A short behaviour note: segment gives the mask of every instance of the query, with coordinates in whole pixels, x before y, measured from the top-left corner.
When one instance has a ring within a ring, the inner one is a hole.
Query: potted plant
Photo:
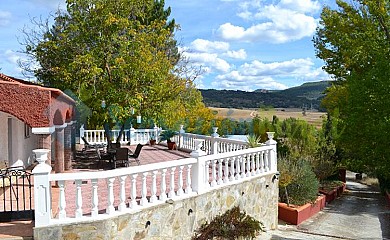
[[[152,146],[156,144],[156,139],[153,137],[151,137],[149,141],[149,144]]]
[[[325,196],[322,195],[318,196],[319,183],[308,161],[304,159],[295,159],[287,157],[278,159],[278,170],[280,171],[279,186],[279,192],[278,215],[279,219],[289,223],[297,225],[317,213],[325,207]]]
[[[169,130],[164,130],[164,131],[160,133],[160,141],[167,141],[168,149],[173,150],[171,149],[176,149],[176,143],[172,141],[172,137],[176,136],[178,133],[175,131],[168,129]]]

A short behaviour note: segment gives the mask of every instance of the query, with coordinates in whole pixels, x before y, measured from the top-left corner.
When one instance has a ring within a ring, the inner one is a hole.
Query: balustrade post
[[[129,145],[133,145],[132,144],[135,140],[135,130],[131,124],[130,130],[128,131],[130,131],[129,136],[130,134],[129,139]]]
[[[80,128],[80,145],[81,143],[84,144],[86,143],[82,140],[82,137],[85,137],[85,133],[84,124],[82,124]]]
[[[273,139],[274,135],[274,132],[267,132],[268,138],[269,139],[266,143],[266,145],[271,146],[272,146],[272,150],[269,153],[269,157],[268,155],[269,161],[269,171],[277,171],[277,142]]]
[[[159,141],[159,129],[156,124],[155,126],[154,124],[153,132],[154,130],[154,138],[158,144]]]
[[[185,133],[184,126],[185,125],[180,125],[179,136],[178,150],[179,149],[183,148],[183,142],[184,144],[183,139],[183,134]]]
[[[197,149],[194,151],[190,153],[191,157],[196,158],[197,162],[195,163],[191,169],[192,171],[192,181],[191,179],[192,186],[192,190],[200,194],[206,191],[206,183],[205,160],[201,157],[207,155],[206,152],[202,151],[201,148],[204,141],[202,140],[196,139],[195,141],[197,144]]]
[[[217,154],[218,152],[218,142],[219,134],[217,133],[218,127],[213,127],[213,134],[210,136],[212,137],[211,140],[211,154]]]
[[[32,151],[36,154],[36,160],[40,163],[33,169],[32,173],[34,174],[34,195],[35,217],[35,227],[39,227],[49,225],[51,218],[51,185],[49,179],[50,173],[52,169],[51,166],[45,163],[48,157],[48,154],[50,150],[46,149],[36,149]]]

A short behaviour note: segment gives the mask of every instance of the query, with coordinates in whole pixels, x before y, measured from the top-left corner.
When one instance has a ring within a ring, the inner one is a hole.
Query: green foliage
[[[175,130],[167,129],[169,130],[165,130],[160,133],[160,141],[164,141],[171,142],[171,138],[179,134],[177,133],[179,132],[173,131]]]
[[[325,191],[328,192],[338,187],[343,186],[344,183],[342,181],[334,180],[322,180],[324,181],[320,181],[319,189],[320,187],[320,189]]]
[[[242,213],[237,205],[223,214],[215,217],[210,223],[206,222],[197,230],[192,238],[193,240],[222,239],[234,240],[242,237],[254,239],[259,233],[263,231],[263,224],[257,220],[243,212]]]
[[[247,144],[248,144],[250,148],[254,148],[260,146],[260,144],[261,138],[256,136],[257,135],[249,134],[251,135],[247,135]]]
[[[134,119],[136,115],[141,115],[144,121],[165,124],[172,127],[180,120],[182,121],[191,114],[193,109],[203,108],[201,95],[192,83],[191,76],[183,78],[179,76],[183,69],[174,34],[176,27],[174,19],[168,20],[170,13],[170,8],[165,9],[164,1],[128,0],[67,0],[67,10],[56,12],[53,25],[36,22],[39,31],[25,32],[25,53],[31,58],[31,62],[25,62],[24,70],[32,72],[42,84],[73,92],[81,104],[87,105],[91,112],[88,121],[89,128],[108,124],[110,128],[122,125]],[[104,99],[107,108],[102,109],[101,103]],[[135,115],[131,113],[132,106],[135,110]],[[37,61],[40,68],[35,68]],[[184,106],[177,109],[177,105]]]
[[[333,119],[338,121],[342,130],[339,134],[339,138],[336,142],[336,149],[342,153],[343,160],[351,170],[375,175],[384,182],[390,182],[390,163],[389,159],[390,153],[387,136],[390,131],[390,111],[388,107],[390,103],[389,93],[390,89],[390,74],[388,70],[390,66],[390,6],[387,0],[374,0],[360,1],[356,0],[349,3],[342,1],[337,1],[338,9],[334,10],[326,7],[322,11],[320,23],[314,42],[318,57],[325,61],[325,70],[336,78],[339,82],[328,91],[328,95],[324,100],[324,104],[332,115]]]
[[[278,108],[300,108],[304,105],[311,106],[315,109],[320,109],[320,102],[324,95],[324,91],[329,85],[330,81],[321,81],[323,82],[310,83],[306,83],[301,86],[279,91],[270,91],[265,93],[258,91],[250,92],[235,90],[213,90],[215,89],[200,90],[204,99],[206,106],[211,107],[236,108],[258,108],[258,107],[267,109]]]
[[[297,205],[303,205],[310,202],[314,202],[317,198],[318,194],[319,182],[314,173],[310,164],[307,160],[301,159],[296,160],[291,158],[280,158],[278,162],[278,166],[281,178],[281,186],[285,186],[279,188],[279,193],[280,201],[290,204]]]

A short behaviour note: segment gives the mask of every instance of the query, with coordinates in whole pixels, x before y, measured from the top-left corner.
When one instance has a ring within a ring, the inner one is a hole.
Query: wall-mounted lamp
[[[188,216],[190,216],[193,212],[192,208],[191,210],[190,208],[188,211]]]
[[[102,100],[101,103],[101,107],[104,108],[106,107],[106,103],[105,100]]]
[[[149,222],[148,220],[145,225],[145,228],[148,228],[151,224],[150,220]]]
[[[278,170],[273,177],[272,180],[273,184],[275,180],[279,180],[280,173]]]
[[[137,117],[137,123],[140,124],[142,120],[142,118],[139,114]]]

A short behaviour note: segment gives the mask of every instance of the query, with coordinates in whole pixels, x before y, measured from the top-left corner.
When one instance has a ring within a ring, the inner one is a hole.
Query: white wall
[[[5,160],[8,162],[8,119],[8,114],[4,113],[5,112],[0,112],[0,161]]]
[[[13,164],[18,161],[22,161],[25,167],[29,166],[33,162],[32,155],[32,150],[37,148],[38,145],[37,142],[38,139],[36,135],[32,134],[31,131],[29,137],[25,137],[25,124],[20,120],[12,116],[7,114],[2,115],[6,115],[5,119],[1,118],[0,119],[1,124],[5,120],[5,126],[0,126],[1,132],[2,142],[0,145],[0,152],[4,147],[7,153],[2,156],[6,156],[10,167]],[[8,118],[11,118],[12,132],[11,131],[12,145],[12,154],[8,153],[9,146],[8,139],[9,139]],[[3,131],[3,127],[8,128]],[[2,133],[6,131],[6,134]],[[11,156],[10,158],[7,156]]]

